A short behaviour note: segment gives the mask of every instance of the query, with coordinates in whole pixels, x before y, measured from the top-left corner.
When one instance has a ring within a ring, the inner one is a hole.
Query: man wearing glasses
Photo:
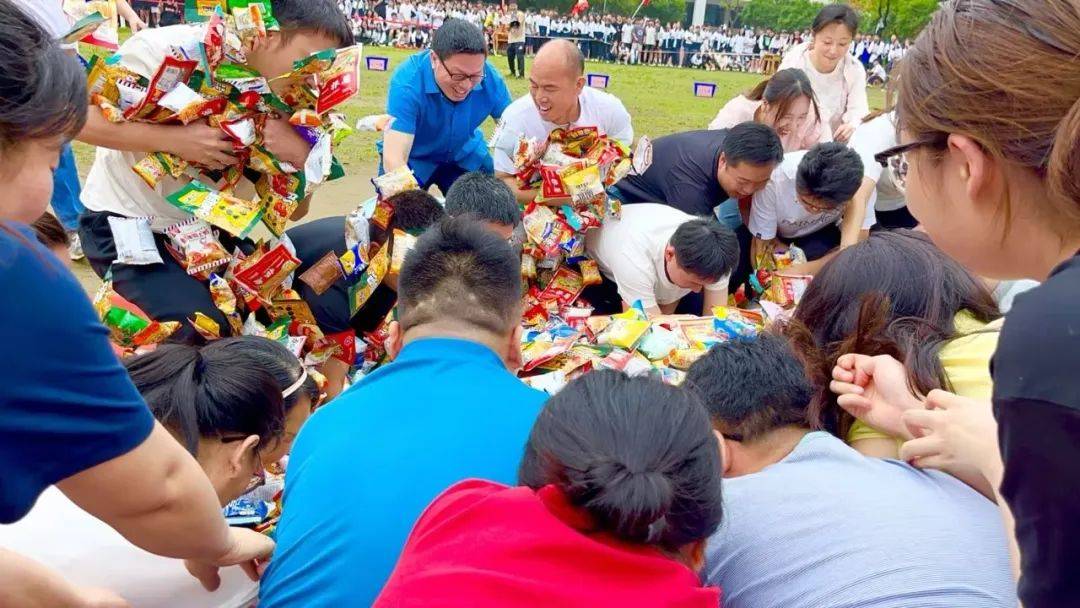
[[[739,227],[738,232],[742,252],[740,268],[733,277],[733,282],[743,279],[750,273],[753,261],[769,254],[773,247],[794,244],[804,251],[809,262],[789,267],[785,272],[793,274],[814,274],[839,250],[865,239],[876,218],[872,202],[860,208],[850,202],[862,183],[863,165],[858,153],[842,144],[831,142],[819,144],[810,150],[788,153],[774,171],[769,183],[753,197],[748,227]]]
[[[408,166],[424,189],[436,184],[444,194],[458,177],[469,171],[493,172],[493,162],[479,127],[489,116],[497,120],[511,101],[507,87],[496,69],[486,62],[487,46],[483,33],[476,26],[459,19],[449,19],[433,34],[431,49],[412,56],[395,71],[390,83],[386,111],[394,118],[381,143],[382,163],[380,173]]]

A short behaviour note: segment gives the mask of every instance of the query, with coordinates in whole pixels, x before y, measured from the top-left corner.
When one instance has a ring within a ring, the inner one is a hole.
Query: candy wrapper
[[[191,182],[182,189],[166,198],[170,203],[187,212],[238,237],[244,238],[259,221],[264,211],[261,201],[241,199],[209,188],[197,180]]]
[[[188,319],[189,322],[199,335],[208,341],[219,339],[221,337],[219,324],[208,316],[201,312],[195,312],[193,317]]]
[[[345,237],[346,246],[350,248],[359,245],[366,249],[370,243],[370,230],[369,223],[362,210],[358,208],[350,213],[346,216]]]
[[[339,274],[350,280],[357,278],[367,269],[369,261],[367,253],[368,249],[360,244],[351,247],[343,254],[338,258],[339,266]]]
[[[389,129],[394,117],[388,114],[379,114],[366,116],[359,119],[356,124],[356,129],[360,131],[383,132]]]
[[[581,275],[565,267],[561,267],[537,298],[541,302],[554,302],[560,307],[567,306],[577,299],[584,287]]]
[[[109,216],[108,221],[111,230],[116,251],[116,262],[129,265],[146,265],[164,263],[158,251],[151,228],[151,217],[140,217],[132,218],[113,216]]]
[[[167,227],[164,231],[177,255],[177,259],[189,275],[198,275],[221,267],[229,263],[231,258],[214,235],[208,224],[194,217]]]
[[[372,182],[378,194],[380,200],[384,200],[402,191],[420,188],[419,184],[412,172],[408,167],[400,167],[392,171],[383,174],[372,179]]]
[[[235,280],[241,287],[255,294],[264,305],[268,305],[271,301],[274,294],[290,274],[299,266],[300,262],[288,249],[284,244],[279,244],[235,273]]]
[[[337,51],[337,55],[331,67],[321,76],[316,109],[317,114],[323,114],[356,94],[358,90],[362,49],[362,45],[355,45]]]
[[[321,295],[337,280],[344,277],[342,266],[334,251],[329,251],[314,264],[298,277],[314,291],[316,295]]]
[[[414,247],[417,241],[417,237],[400,230],[395,229],[393,233],[393,242],[389,272],[396,275],[399,274],[407,253]]]

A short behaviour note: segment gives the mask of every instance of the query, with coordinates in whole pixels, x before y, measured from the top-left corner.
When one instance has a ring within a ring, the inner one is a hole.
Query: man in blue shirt
[[[915,468],[901,461],[865,457],[828,432],[810,430],[822,424],[808,407],[813,394],[802,365],[783,338],[762,333],[755,341],[719,344],[690,368],[685,385],[702,396],[722,445],[724,470],[724,520],[706,548],[706,582],[723,588],[725,608],[760,606],[894,608],[914,606],[948,606],[952,608],[1015,608],[1017,600],[1004,529],[995,504],[945,472]]]
[[[498,120],[512,99],[500,74],[486,61],[487,45],[483,34],[476,26],[459,19],[449,19],[433,34],[431,49],[412,56],[397,69],[391,79],[386,110],[393,119],[381,143],[382,169],[388,172],[407,165],[425,190],[435,184],[444,194],[460,175],[470,171],[493,172],[493,162],[479,127],[488,116]]]
[[[391,324],[387,347],[395,361],[373,373],[312,416],[295,442],[288,467],[282,517],[277,530],[277,549],[262,581],[260,604],[262,608],[322,606],[370,606],[390,574],[414,522],[428,504],[452,483],[473,476],[513,485],[526,440],[546,395],[523,385],[511,372],[520,366],[519,262],[510,245],[480,222],[467,217],[444,220],[424,233],[405,259],[398,281],[398,322]]]

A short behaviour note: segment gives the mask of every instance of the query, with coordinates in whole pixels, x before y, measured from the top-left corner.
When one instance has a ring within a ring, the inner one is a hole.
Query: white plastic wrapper
[[[159,264],[163,262],[154,240],[153,234],[150,227],[152,218],[148,217],[138,217],[132,218],[109,216],[108,220],[113,237],[115,248],[117,253],[116,262],[131,265],[142,265]]]

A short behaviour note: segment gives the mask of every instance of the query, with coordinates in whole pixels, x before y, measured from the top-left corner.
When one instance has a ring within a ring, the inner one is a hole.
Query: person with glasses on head
[[[165,343],[150,353],[124,360],[127,372],[155,418],[179,443],[183,444],[205,472],[222,506],[254,489],[262,481],[264,463],[279,461],[318,399],[318,388],[299,362],[282,344],[260,337],[239,337],[220,340],[201,347]],[[258,585],[237,566],[220,571],[220,587],[212,593],[204,589],[185,569],[182,561],[154,555],[134,545],[111,527],[85,512],[55,487],[46,490],[26,517],[13,525],[0,526],[0,544],[63,572],[72,583],[108,587],[134,606],[236,607],[249,606],[257,596]],[[136,485],[131,492],[145,491]]]
[[[873,208],[856,207],[850,202],[862,181],[863,167],[858,154],[842,144],[831,142],[820,144],[809,150],[785,154],[783,162],[774,171],[771,179],[764,189],[754,195],[748,225],[737,228],[743,253],[739,269],[732,278],[736,285],[747,278],[756,262],[771,253],[775,248],[793,244],[803,250],[809,262],[788,267],[784,272],[794,274],[814,274],[835,252],[865,239],[875,221]]]
[[[996,490],[1004,525],[1015,534],[1020,601],[1028,608],[1075,605],[1080,589],[1074,566],[1080,554],[1080,480],[1076,464],[1080,459],[1080,309],[1080,111],[1080,17],[1075,0],[968,0],[943,4],[898,67],[901,86],[897,110],[901,144],[878,155],[885,163],[900,155],[910,212],[943,251],[973,271],[994,278],[1030,278],[1044,283],[1018,298],[1006,318],[993,361],[993,396],[991,402],[968,399],[942,390],[914,396],[905,384],[902,364],[889,357],[842,356],[832,374],[839,403],[860,419],[873,417],[897,421],[895,429],[907,439],[900,456],[930,468],[960,462],[977,468]],[[1017,48],[1025,49],[1022,62],[1016,59]]]
[[[1011,578],[1007,543],[993,503],[955,478],[939,471],[923,472],[902,461],[866,457],[821,428],[811,406],[814,391],[801,362],[784,338],[764,332],[753,340],[719,344],[691,366],[683,386],[703,400],[722,452],[725,519],[706,547],[705,581],[723,590],[723,608],[782,606],[786,608],[948,606],[952,608],[1016,608],[1017,600]]]
[[[431,49],[413,55],[398,67],[391,79],[387,100],[387,112],[393,119],[379,144],[381,155],[380,174],[408,166],[424,189],[436,186],[445,194],[457,178],[469,171],[493,172],[493,162],[480,126],[489,117],[498,120],[512,100],[501,74],[486,61],[488,47],[483,33],[478,27],[459,19],[449,19],[432,36]]]

